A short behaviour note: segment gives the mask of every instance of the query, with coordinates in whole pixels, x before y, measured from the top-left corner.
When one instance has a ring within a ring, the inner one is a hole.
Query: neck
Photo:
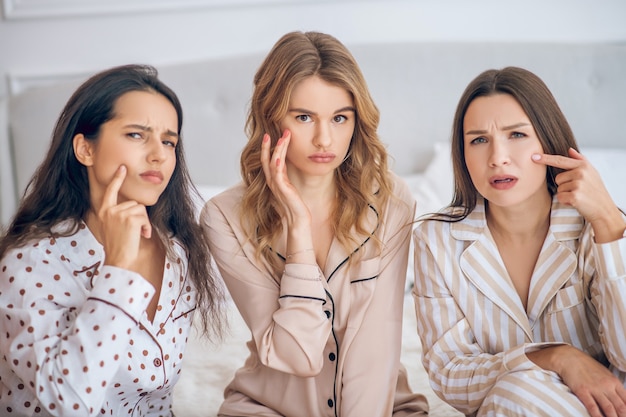
[[[332,203],[336,200],[336,189],[337,191],[334,175],[320,176],[300,176],[289,173],[290,182],[297,189],[300,196],[309,208]]]
[[[550,224],[551,198],[548,193],[547,198],[540,198],[536,200],[513,207],[500,207],[486,203],[486,215],[487,223],[492,234],[511,240],[521,240],[534,239],[540,236],[545,236]]]
[[[88,210],[88,211],[84,220],[85,223],[97,241],[101,244],[103,244],[102,234],[101,227],[101,223],[96,215],[92,209]]]

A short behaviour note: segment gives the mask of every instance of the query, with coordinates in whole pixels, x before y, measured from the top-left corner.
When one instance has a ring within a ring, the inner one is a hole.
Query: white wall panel
[[[13,19],[63,17],[89,15],[136,13],[150,11],[175,11],[211,7],[218,7],[249,6],[288,3],[303,3],[311,0],[2,0],[6,18]]]

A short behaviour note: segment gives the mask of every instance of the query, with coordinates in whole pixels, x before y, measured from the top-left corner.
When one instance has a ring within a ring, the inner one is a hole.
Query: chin
[[[139,204],[149,207],[153,206],[159,201],[159,197],[143,197],[138,196],[138,197],[135,201]]]

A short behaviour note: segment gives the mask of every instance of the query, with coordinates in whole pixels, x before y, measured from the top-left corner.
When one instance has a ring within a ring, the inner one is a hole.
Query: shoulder
[[[413,203],[415,200],[407,183],[404,179],[395,173],[390,171],[389,176],[392,186],[392,192],[394,196],[408,203]]]
[[[22,288],[45,285],[46,280],[55,288],[73,286],[82,278],[81,272],[90,270],[104,258],[102,248],[88,229],[84,228],[67,237],[54,237],[50,236],[31,241],[20,247],[9,250],[0,262],[0,275],[15,279],[20,281]],[[6,281],[2,278],[1,283],[9,285],[12,280]],[[30,296],[37,296],[34,292]]]
[[[406,181],[396,174],[391,171],[389,174],[391,190],[391,194],[387,200],[386,207],[386,212],[391,215],[395,215],[398,212],[408,212],[410,216],[414,216],[416,207],[416,201]]]
[[[31,239],[20,246],[12,248],[6,252],[2,262],[17,263],[19,264],[31,261],[36,263],[43,262],[47,264],[61,261],[65,263],[71,258],[72,248],[82,248],[89,244],[84,237],[86,227],[82,223],[78,230],[72,232],[67,223],[64,222],[57,225],[52,228],[53,234],[61,233],[70,235],[66,236],[53,236],[52,234],[45,236]],[[86,233],[90,235],[87,228]]]
[[[245,191],[245,187],[243,183],[239,183],[233,186],[232,186],[210,198],[204,205],[201,212],[201,219],[203,223],[208,220],[212,215],[220,215],[225,216],[228,214],[238,210]]]
[[[444,232],[449,233],[450,229],[450,222],[441,220],[429,219],[418,221],[414,230],[414,235],[417,236],[433,236],[431,237],[442,235]]]
[[[207,203],[207,205],[213,205],[219,207],[223,209],[229,209],[238,206],[245,193],[245,187],[243,183],[239,183],[228,188],[222,192],[212,197]]]

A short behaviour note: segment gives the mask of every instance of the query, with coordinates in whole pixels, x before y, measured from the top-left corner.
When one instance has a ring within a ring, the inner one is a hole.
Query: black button
[[[332,351],[329,355],[330,362],[331,361],[335,361],[336,357],[336,356]]]
[[[334,403],[332,399],[328,399],[328,403],[327,401],[329,407],[333,407]]]
[[[148,392],[143,391],[145,392],[141,392],[139,395],[142,397],[148,394],[146,393]]]
[[[162,364],[162,362],[160,358],[155,358],[153,362],[153,365],[156,367],[160,367]]]
[[[331,312],[326,310],[327,311],[324,311],[328,319],[329,318],[330,320],[331,316]]]

